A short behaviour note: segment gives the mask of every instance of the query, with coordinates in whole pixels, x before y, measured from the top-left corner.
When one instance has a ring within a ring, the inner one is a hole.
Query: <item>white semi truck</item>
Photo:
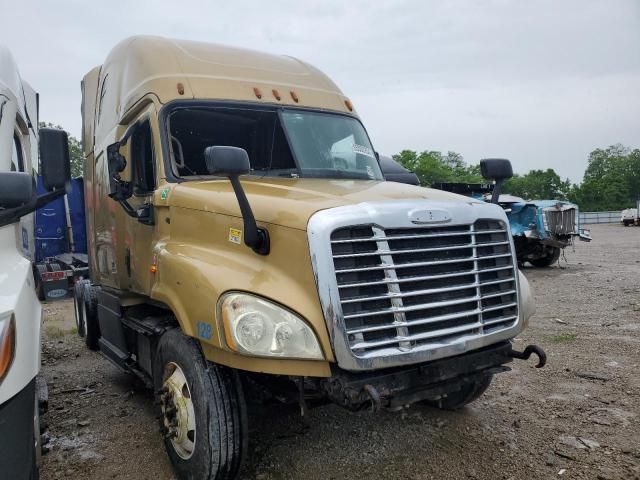
[[[32,262],[34,248],[32,211],[64,193],[69,177],[69,157],[66,133],[60,130],[46,129],[38,132],[38,96],[32,88],[21,79],[12,56],[6,48],[0,46],[0,478],[17,480],[38,478],[39,441],[40,437],[39,411],[44,383],[36,380],[40,365],[41,306],[35,294]],[[37,197],[35,179],[39,164],[39,140],[41,157],[40,165],[45,186],[49,193]]]

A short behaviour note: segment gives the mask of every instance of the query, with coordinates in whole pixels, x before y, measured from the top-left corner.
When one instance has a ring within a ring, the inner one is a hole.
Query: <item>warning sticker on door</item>
[[[241,244],[242,232],[242,230],[233,228],[229,228],[229,236],[228,238],[229,242],[237,244]]]

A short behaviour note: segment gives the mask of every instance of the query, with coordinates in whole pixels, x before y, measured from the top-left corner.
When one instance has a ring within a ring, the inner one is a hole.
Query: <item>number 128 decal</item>
[[[212,337],[212,325],[208,323],[204,322],[198,322],[197,325],[197,336],[206,340],[210,340]]]

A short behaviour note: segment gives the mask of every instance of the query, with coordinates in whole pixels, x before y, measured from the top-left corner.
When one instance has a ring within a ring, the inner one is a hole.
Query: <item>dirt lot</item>
[[[487,393],[478,402],[455,414],[417,405],[398,413],[350,413],[332,405],[311,410],[311,428],[304,428],[296,410],[269,409],[252,413],[250,454],[243,471],[245,479],[460,479],[595,478],[599,479],[640,478],[640,259],[640,227],[593,226],[594,241],[568,250],[560,268],[524,269],[535,290],[538,311],[529,328],[515,341],[518,347],[532,342],[544,346],[550,358],[547,367],[538,371],[529,363],[515,361],[512,372],[499,375]],[[43,371],[49,383],[51,451],[44,457],[43,479],[173,479],[173,474],[158,433],[151,396],[131,378],[115,369],[99,355],[86,349],[75,333],[71,301],[46,305]]]

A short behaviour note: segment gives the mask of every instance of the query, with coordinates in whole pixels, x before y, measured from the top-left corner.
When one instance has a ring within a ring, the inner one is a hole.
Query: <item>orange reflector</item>
[[[299,101],[299,99],[296,93],[297,92],[291,91],[290,92],[291,97],[295,103],[298,103]]]
[[[178,83],[177,86],[177,90],[180,96],[184,94],[184,85],[182,83]]]
[[[253,89],[255,96],[259,99],[263,98],[262,97],[262,94],[260,89],[256,87],[253,88]]]
[[[346,98],[344,102],[346,107],[347,107],[349,111],[353,111],[353,106],[350,100]]]
[[[14,358],[15,346],[15,320],[13,314],[8,324],[3,325],[3,331],[0,331],[0,380],[4,378]]]
[[[281,99],[281,97],[279,93],[276,89],[273,89],[272,92],[276,100],[280,101]]]
[[[152,265],[151,267],[150,265],[150,272],[154,274],[157,272],[157,267],[156,265]]]

